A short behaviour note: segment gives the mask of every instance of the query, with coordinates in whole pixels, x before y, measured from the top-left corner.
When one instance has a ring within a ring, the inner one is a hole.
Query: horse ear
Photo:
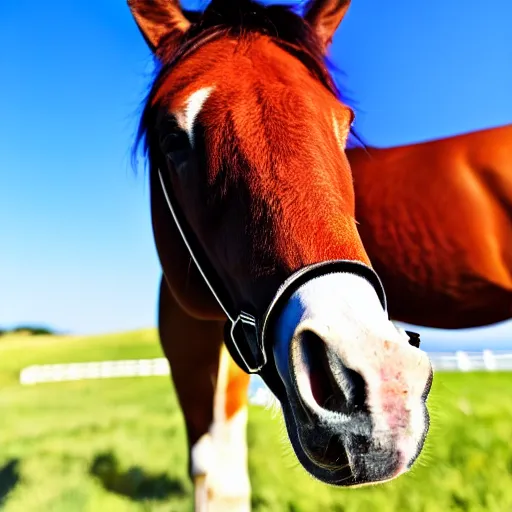
[[[304,17],[313,29],[320,41],[325,52],[329,46],[335,32],[345,15],[350,5],[350,0],[309,0],[306,6]]]
[[[127,0],[128,5],[135,20],[147,44],[153,52],[157,52],[162,39],[170,34],[174,34],[178,37],[185,33],[190,26],[190,22],[184,14],[179,4],[179,0]]]

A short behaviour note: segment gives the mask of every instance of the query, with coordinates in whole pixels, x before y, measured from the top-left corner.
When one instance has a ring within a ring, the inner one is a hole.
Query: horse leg
[[[223,343],[223,322],[199,320],[189,315],[176,303],[163,277],[160,288],[159,313],[159,334],[162,347],[171,367],[171,374],[185,420],[189,446],[189,473],[194,484],[195,512],[246,512],[250,510],[250,486],[247,463],[246,427],[248,410],[247,405],[247,394],[249,378],[232,360]]]

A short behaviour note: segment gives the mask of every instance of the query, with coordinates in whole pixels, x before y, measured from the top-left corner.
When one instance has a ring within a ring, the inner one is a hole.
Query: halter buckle
[[[259,331],[256,318],[254,316],[242,311],[231,325],[231,338],[234,346],[238,353],[240,362],[242,362],[246,372],[252,374],[260,372],[267,361],[265,347],[260,344],[260,340]]]

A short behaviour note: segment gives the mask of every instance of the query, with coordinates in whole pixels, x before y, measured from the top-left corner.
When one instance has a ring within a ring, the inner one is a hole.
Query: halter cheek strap
[[[267,362],[267,358],[264,348],[259,345],[259,335],[257,323],[255,316],[241,310],[237,315],[229,305],[227,294],[221,285],[220,280],[216,277],[217,287],[213,284],[212,280],[216,275],[212,268],[206,271],[207,259],[200,263],[196,256],[196,248],[192,247],[193,241],[186,236],[182,226],[183,222],[179,217],[178,209],[174,207],[170,193],[171,189],[166,187],[164,177],[160,169],[158,169],[158,175],[167,204],[176,226],[189,253],[197,268],[216,300],[228,319],[229,331],[229,336],[225,336],[225,342],[232,356],[242,369],[248,373],[258,373]],[[245,347],[237,340],[245,341]]]
[[[269,357],[273,359],[272,351],[267,355],[266,339],[271,331],[279,313],[286,302],[301,285],[314,278],[333,273],[349,273],[357,275],[367,280],[375,290],[384,310],[387,311],[386,295],[380,279],[373,269],[361,262],[350,260],[330,260],[303,267],[287,278],[279,288],[262,318],[258,319],[256,315],[244,310],[236,311],[224,286],[206,257],[200,263],[197,256],[202,250],[192,236],[187,237],[183,228],[186,224],[179,211],[174,205],[170,192],[171,188],[166,187],[164,176],[159,168],[158,175],[167,204],[178,230],[195,264],[210,290],[228,319],[225,328],[225,343],[233,359],[248,374],[263,374],[276,395],[282,385],[275,373],[267,369]],[[410,338],[410,344],[419,348],[419,335],[410,331],[406,331]]]

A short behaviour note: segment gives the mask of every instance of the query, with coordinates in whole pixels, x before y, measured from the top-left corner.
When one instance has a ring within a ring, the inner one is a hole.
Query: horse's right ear
[[[172,34],[178,37],[184,34],[190,26],[190,22],[185,16],[179,4],[179,0],[127,0],[128,5],[135,20],[147,44],[153,52],[158,52],[158,48],[163,38]]]

